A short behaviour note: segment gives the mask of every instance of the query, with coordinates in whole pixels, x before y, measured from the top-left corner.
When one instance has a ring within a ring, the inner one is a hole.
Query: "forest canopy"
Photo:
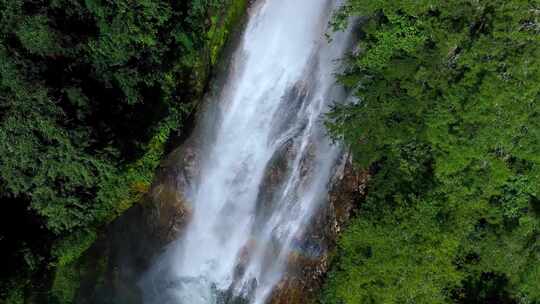
[[[327,124],[333,135],[344,140],[353,152],[357,166],[372,173],[367,195],[356,218],[341,238],[336,260],[323,294],[323,303],[345,304],[370,303],[540,303],[540,2],[515,0],[397,1],[350,0],[335,16],[335,28],[343,27],[350,16],[369,16],[362,27],[363,35],[356,53],[347,60],[348,71],[341,76],[342,83],[356,92],[359,102],[334,107]]]
[[[40,276],[40,284],[46,285],[48,273],[59,264],[66,264],[75,259],[90,246],[96,238],[97,230],[127,209],[149,188],[156,167],[166,150],[169,138],[182,137],[188,127],[184,123],[204,92],[210,68],[214,64],[227,36],[227,28],[241,10],[224,14],[232,6],[246,1],[212,0],[171,1],[167,0],[114,1],[98,0],[0,0],[0,198],[3,208],[0,220],[0,241],[2,245],[2,272],[0,276],[0,298],[12,303],[21,303],[24,288],[28,289],[31,277]]]

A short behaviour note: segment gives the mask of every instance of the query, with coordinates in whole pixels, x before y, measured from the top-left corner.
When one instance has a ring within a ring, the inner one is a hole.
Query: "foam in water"
[[[217,115],[210,118],[216,122],[201,122],[213,139],[205,147],[199,177],[186,196],[193,206],[193,216],[182,239],[175,242],[153,271],[144,280],[144,303],[207,304],[229,303],[233,299],[243,299],[244,303],[263,304],[283,275],[288,255],[301,241],[303,232],[313,213],[326,198],[329,182],[341,153],[341,147],[329,144],[320,118],[333,100],[343,98],[343,90],[336,85],[333,75],[336,67],[335,60],[342,56],[348,44],[347,33],[339,33],[331,44],[324,37],[331,13],[337,4],[331,0],[267,0],[258,2],[251,8],[249,22],[234,57],[232,66],[222,91],[216,101]],[[268,178],[269,170],[275,170],[275,179]],[[264,195],[270,188],[272,193]]]

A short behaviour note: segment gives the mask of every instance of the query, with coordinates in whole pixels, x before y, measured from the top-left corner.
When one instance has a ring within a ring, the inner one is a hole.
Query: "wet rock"
[[[193,208],[190,202],[185,199],[185,195],[192,186],[199,173],[200,167],[200,152],[197,148],[197,143],[193,140],[188,140],[183,146],[173,151],[162,163],[157,173],[153,184],[145,203],[154,209],[150,216],[150,225],[154,225],[153,234],[160,242],[162,246],[178,238],[179,235],[189,220]]]
[[[287,176],[286,174],[290,165],[290,159],[293,159],[294,151],[294,143],[292,139],[284,143],[282,147],[276,151],[274,155],[270,160],[265,170],[265,174],[259,187],[259,193],[257,199],[257,218],[256,223],[265,223],[272,212],[276,194],[279,194],[279,190]]]
[[[353,166],[351,159],[347,159],[342,174],[334,179],[327,204],[315,215],[302,240],[296,244],[295,249],[291,253],[288,260],[287,272],[275,288],[269,299],[269,304],[298,304],[315,303],[326,274],[329,269],[330,257],[335,248],[338,236],[358,207],[365,195],[366,185],[369,178],[368,172],[357,171]]]
[[[121,216],[109,225],[97,242],[90,248],[83,258],[87,270],[82,276],[76,302],[82,304],[117,303],[142,304],[141,292],[138,283],[141,276],[150,266],[154,258],[162,252],[167,244],[179,237],[190,218],[192,211],[192,206],[185,198],[184,194],[192,184],[200,169],[199,162],[199,151],[196,147],[197,143],[189,139],[184,145],[171,153],[162,163],[156,174],[154,182],[150,190],[140,203],[134,205]]]

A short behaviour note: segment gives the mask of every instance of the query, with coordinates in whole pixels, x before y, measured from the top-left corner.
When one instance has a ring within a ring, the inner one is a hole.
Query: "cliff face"
[[[325,276],[329,268],[332,256],[336,247],[336,242],[340,233],[356,210],[360,202],[364,198],[366,185],[369,178],[368,172],[356,170],[353,166],[351,159],[347,159],[344,169],[341,175],[334,179],[327,204],[315,215],[305,235],[304,244],[290,255],[287,273],[282,280],[276,287],[270,298],[269,304],[298,304],[315,303]]]
[[[126,303],[135,304],[142,303],[142,295],[138,282],[153,262],[165,249],[168,244],[181,236],[192,212],[192,205],[183,195],[199,175],[201,156],[201,141],[205,139],[196,131],[184,144],[172,152],[162,161],[150,190],[141,203],[134,206],[109,226],[99,239],[80,262],[78,267],[82,275],[76,303]],[[343,169],[331,182],[331,189],[326,202],[313,218],[298,246],[290,254],[286,273],[283,278],[277,285],[269,300],[269,304],[303,304],[315,302],[329,267],[338,236],[356,210],[365,193],[365,187],[369,178],[369,173],[355,169],[350,158],[343,160]],[[258,212],[258,220],[264,221],[271,206],[268,205],[287,168],[287,160],[290,153],[290,146],[284,145],[283,149],[271,160],[260,188]],[[229,302],[242,300],[231,297]]]
[[[200,157],[200,152],[194,139],[190,139],[182,146],[174,151],[162,162],[151,190],[142,203],[133,207],[111,225],[99,240],[87,253],[84,264],[85,272],[77,298],[77,303],[142,303],[138,281],[153,261],[169,243],[180,236],[190,216],[192,208],[189,202],[184,199],[182,194],[198,174]],[[287,273],[275,289],[269,300],[270,304],[304,304],[314,302],[317,296],[328,269],[337,238],[363,197],[366,183],[369,177],[368,173],[355,170],[349,158],[341,175],[334,179],[328,202],[314,217],[301,245],[290,254]],[[274,170],[269,170],[268,178],[271,180],[279,175],[279,161]]]
[[[190,140],[171,153],[163,162],[157,172],[155,180],[149,193],[145,197],[141,203],[134,206],[109,226],[102,236],[86,254],[81,260],[79,269],[83,272],[79,290],[76,299],[76,303],[141,303],[141,293],[138,286],[138,282],[141,276],[148,268],[153,260],[165,247],[169,243],[178,237],[189,218],[191,210],[190,204],[185,201],[182,194],[198,169],[198,153]]]

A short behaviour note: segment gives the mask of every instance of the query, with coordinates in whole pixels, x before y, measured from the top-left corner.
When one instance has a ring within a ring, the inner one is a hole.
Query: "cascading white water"
[[[343,90],[337,85],[333,75],[336,68],[336,60],[342,56],[348,45],[348,33],[338,33],[330,44],[325,37],[331,12],[338,4],[331,0],[260,0],[251,9],[248,24],[237,51],[234,55],[231,70],[216,101],[217,112],[214,123],[202,122],[213,139],[205,147],[199,176],[191,189],[184,194],[193,206],[193,215],[183,237],[170,248],[167,255],[159,264],[160,270],[146,278],[145,303],[206,304],[228,303],[234,299],[243,299],[244,303],[263,304],[284,273],[289,253],[301,242],[302,234],[312,215],[326,198],[330,181],[341,153],[341,147],[330,144],[322,125],[322,115],[333,100],[343,98]]]

